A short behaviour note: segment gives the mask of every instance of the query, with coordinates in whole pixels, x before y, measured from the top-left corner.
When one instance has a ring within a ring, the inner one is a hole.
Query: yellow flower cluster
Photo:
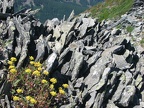
[[[20,89],[15,90],[18,92],[16,93],[23,93],[23,91],[24,90]]]
[[[39,62],[32,61],[34,60],[34,57],[32,56],[29,57],[30,61],[30,64],[35,66],[36,68],[37,66],[37,70],[41,71],[42,70],[41,66],[43,65]]]
[[[13,101],[17,101],[21,99],[17,96],[13,96]]]
[[[39,62],[34,62],[34,66],[37,67],[41,67],[43,65]]]
[[[13,62],[16,62],[18,60],[14,57],[12,57],[9,59]]]
[[[16,67],[12,65],[11,65],[10,64],[9,69],[12,69]]]
[[[39,66],[37,70],[39,71],[42,71],[42,68],[40,67]]]
[[[59,93],[63,95],[65,94],[65,91],[63,89],[59,89]]]
[[[40,81],[42,82],[40,83],[46,84],[47,82],[48,81],[44,79]]]
[[[68,84],[64,84],[62,85],[64,88],[68,88]]]
[[[59,93],[63,95],[65,94],[65,91],[61,88],[63,87],[59,87]]]
[[[8,61],[9,66],[10,65],[14,65],[12,64],[18,60],[14,57],[12,57],[11,56],[10,61]]]
[[[36,70],[32,73],[33,74],[31,75],[40,76],[40,72],[37,70]]]
[[[12,61],[8,61],[9,66],[10,65],[13,65],[13,62]]]
[[[8,60],[9,68],[9,72],[13,74],[17,73],[17,71],[14,65],[14,61],[15,62],[18,60],[14,57],[12,57],[11,57],[9,62]]]
[[[29,69],[29,68],[24,71],[27,73],[31,73],[32,72],[31,69]]]
[[[31,56],[29,58],[31,61],[35,59],[33,58],[35,57]]]
[[[32,104],[36,104],[37,102],[35,99],[30,96],[26,96],[26,100],[30,102]]]
[[[28,101],[33,97],[30,96],[26,96],[26,100]]]
[[[50,73],[48,71],[44,70],[43,73],[44,75],[48,75]]]
[[[13,73],[17,73],[17,71],[14,67],[13,69],[10,69],[10,73],[15,74]]]
[[[30,61],[30,64],[33,65],[34,65],[35,62],[34,61]]]
[[[57,83],[57,79],[55,78],[51,78],[50,81],[51,82],[54,84]]]
[[[30,98],[30,102],[33,104],[36,104],[38,102],[33,98],[31,100]]]
[[[53,96],[56,96],[58,94],[54,91],[52,91],[49,93]]]
[[[52,83],[49,87],[51,88],[49,89],[53,89],[54,87],[54,85]]]

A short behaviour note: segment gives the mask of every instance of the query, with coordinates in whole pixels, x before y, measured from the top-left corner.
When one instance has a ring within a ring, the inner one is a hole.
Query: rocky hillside
[[[51,19],[55,17],[61,19],[62,19],[65,14],[66,18],[68,17],[70,12],[73,10],[74,10],[76,15],[77,15],[82,12],[86,10],[87,8],[96,4],[99,2],[104,1],[102,0],[15,0],[15,10],[17,10],[17,11],[21,9],[26,7],[34,9],[40,9],[40,10],[36,15],[36,17],[40,19],[43,23],[47,18]]]
[[[6,79],[8,76],[7,65],[7,61],[11,56],[15,56],[18,60],[16,66],[18,68],[22,68],[27,62],[28,56],[34,56],[36,62],[40,60],[40,62],[46,64],[46,69],[51,73],[51,77],[54,77],[60,80],[61,83],[68,81],[69,87],[67,93],[69,103],[62,105],[60,105],[56,100],[53,104],[57,105],[61,108],[74,108],[72,107],[81,108],[142,108],[144,105],[144,35],[144,0],[135,0],[133,5],[131,9],[126,13],[120,16],[119,19],[111,19],[103,20],[99,23],[98,19],[89,17],[85,14],[81,14],[81,16],[75,18],[72,12],[68,18],[68,19],[59,20],[58,18],[54,18],[51,20],[46,20],[44,24],[43,24],[32,16],[37,11],[27,10],[22,10],[18,12],[13,12],[13,0],[11,0],[7,3],[2,1],[0,16],[0,33],[1,43],[0,50],[1,54],[0,63],[0,101],[0,107],[5,108],[5,106],[10,107],[16,105],[11,99],[9,91],[9,87]]]

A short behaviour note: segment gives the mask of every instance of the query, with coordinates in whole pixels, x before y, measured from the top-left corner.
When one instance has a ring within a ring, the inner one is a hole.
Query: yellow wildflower
[[[61,87],[59,87],[59,90],[63,88]]]
[[[62,85],[64,88],[68,88],[68,84],[64,84]]]
[[[30,96],[26,96],[26,100],[28,101],[33,97]]]
[[[65,94],[65,91],[63,89],[59,89],[59,93],[61,94]]]
[[[30,60],[34,60],[34,57],[32,56],[29,57]]]
[[[13,100],[16,101],[20,100],[21,99],[17,96],[13,96]]]
[[[31,73],[32,72],[31,69],[26,69],[25,72],[27,73]]]
[[[10,73],[17,73],[17,70],[15,69],[10,69]]]
[[[33,98],[31,98],[30,101],[32,104],[36,104],[38,102]]]
[[[12,61],[8,61],[9,66],[10,65],[13,65],[13,62]]]
[[[34,61],[30,61],[30,63],[32,66],[35,62]]]
[[[50,73],[48,71],[44,70],[43,73],[44,75],[48,75]]]
[[[47,80],[43,79],[41,82],[41,83],[46,84],[47,82]]]
[[[11,65],[10,64],[9,69],[12,69],[16,67]]]
[[[53,96],[56,96],[58,94],[54,91],[52,91],[49,93]]]
[[[18,92],[16,93],[23,93],[23,91],[24,90],[20,89],[15,90]]]
[[[53,89],[54,87],[54,85],[52,83],[50,86],[50,89]]]
[[[32,73],[33,74],[31,75],[40,76],[40,72],[37,70],[36,70]]]
[[[55,78],[51,78],[50,81],[51,82],[54,84],[57,83],[57,79]]]
[[[37,70],[40,71],[43,69],[40,67],[39,66]]]
[[[13,62],[17,61],[18,60],[14,57],[12,57],[9,59]]]
[[[39,62],[35,62],[34,65],[36,67],[41,67],[43,65]]]

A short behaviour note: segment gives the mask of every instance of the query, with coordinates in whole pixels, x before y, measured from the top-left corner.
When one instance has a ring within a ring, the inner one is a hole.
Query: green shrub
[[[26,68],[20,69],[16,69],[15,64],[15,62],[18,60],[14,57],[10,57],[12,58],[8,61],[9,66],[8,70],[8,74],[9,74],[7,79],[9,83],[11,83],[12,86],[11,91],[12,96],[11,98],[14,102],[15,107],[18,108],[22,107],[25,108],[33,107],[36,108],[47,108],[55,106],[56,108],[57,104],[56,102],[63,104],[65,104],[66,100],[68,103],[66,96],[67,98],[66,89],[68,88],[68,84],[63,84],[57,89],[56,90],[57,79],[55,78],[50,78],[49,75],[50,73],[44,69],[43,65],[39,62],[35,62],[33,57],[31,56],[29,61],[30,61]]]

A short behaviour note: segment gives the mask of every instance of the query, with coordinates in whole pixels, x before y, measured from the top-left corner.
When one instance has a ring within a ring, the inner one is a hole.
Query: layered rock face
[[[7,94],[8,86],[6,80],[7,73],[5,69],[6,62],[12,55],[18,58],[17,68],[21,68],[25,63],[30,55],[35,57],[36,61],[40,60],[42,62],[46,64],[47,69],[53,76],[57,78],[62,82],[68,81],[70,86],[68,90],[69,104],[60,106],[62,108],[121,108],[125,107],[130,108],[140,108],[144,107],[144,50],[140,43],[140,42],[144,36],[144,0],[136,0],[133,8],[118,20],[109,20],[100,22],[96,19],[90,18],[83,14],[79,18],[74,18],[74,13],[71,13],[68,19],[64,19],[60,21],[56,18],[51,19],[53,20],[48,20],[43,24],[32,16],[38,11],[36,9],[35,11],[23,9],[18,12],[13,12],[13,0],[4,0],[0,2],[0,55],[0,95],[5,94],[5,98],[0,98],[0,103],[3,108],[6,107],[10,108],[12,104],[11,100],[8,99],[9,94]],[[130,25],[133,26],[134,29],[129,33],[125,28]],[[121,29],[117,28],[119,24],[123,25]]]

